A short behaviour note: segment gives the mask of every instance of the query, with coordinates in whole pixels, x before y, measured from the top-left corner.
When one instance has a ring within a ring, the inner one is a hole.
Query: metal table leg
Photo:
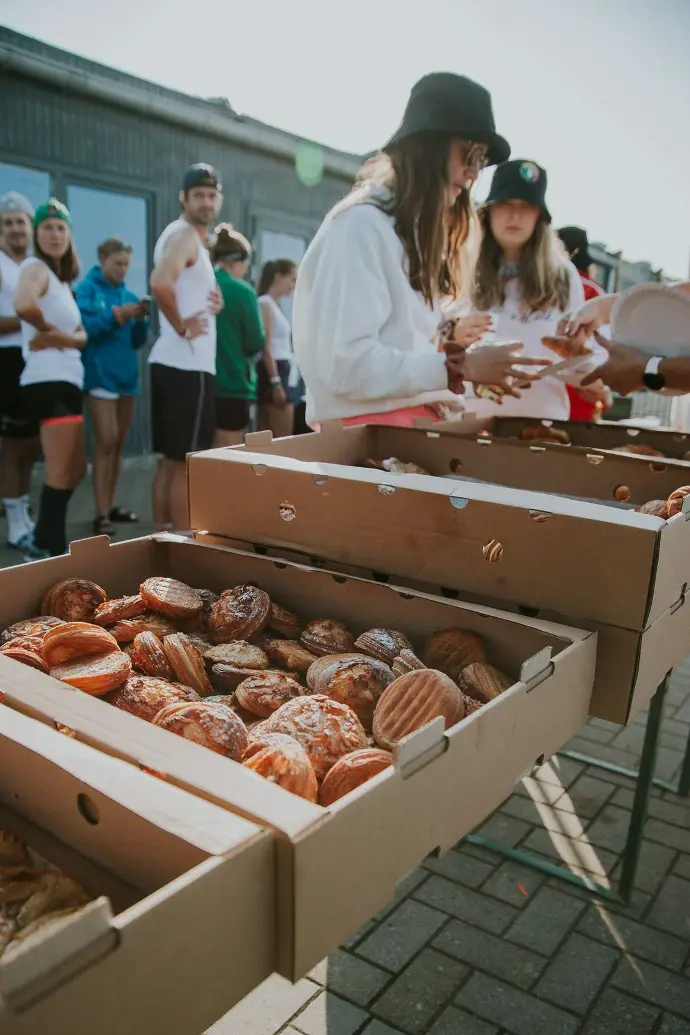
[[[655,781],[653,777],[666,693],[670,676],[670,672],[658,688],[650,704],[639,771],[625,770],[612,764],[600,764],[605,768],[628,775],[636,781],[633,805],[626,843],[623,853],[621,875],[617,893],[586,877],[580,876],[563,867],[528,852],[519,850],[480,835],[468,835],[464,841],[494,852],[528,867],[584,889],[599,897],[628,903],[632,895],[641,850],[651,788]],[[685,795],[690,791],[690,747],[689,743],[681,778],[681,787],[686,786]],[[587,761],[587,756],[564,752],[565,756]]]

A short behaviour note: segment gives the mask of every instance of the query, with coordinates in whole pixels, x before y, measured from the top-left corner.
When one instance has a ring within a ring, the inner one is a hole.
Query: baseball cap
[[[215,169],[207,163],[197,163],[189,167],[184,176],[182,188],[185,193],[195,187],[215,187],[220,193],[222,190],[222,185]]]
[[[34,217],[34,226],[36,227],[41,223],[50,219],[59,219],[71,226],[71,216],[67,207],[56,198],[50,198],[49,200],[38,207],[35,212]]]
[[[26,214],[32,221],[34,217],[34,211],[33,207],[27,198],[23,195],[15,191],[10,191],[0,196],[0,214],[12,212],[20,212]]]

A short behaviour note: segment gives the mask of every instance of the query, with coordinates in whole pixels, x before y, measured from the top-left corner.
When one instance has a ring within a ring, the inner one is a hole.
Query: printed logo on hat
[[[540,177],[540,171],[537,165],[532,162],[526,161],[520,164],[519,171],[520,175],[527,183],[532,184],[536,183]]]

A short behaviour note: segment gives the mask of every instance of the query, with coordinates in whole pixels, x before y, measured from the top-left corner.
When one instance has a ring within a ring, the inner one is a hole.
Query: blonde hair
[[[524,314],[545,311],[555,307],[563,311],[567,310],[570,293],[570,282],[567,253],[555,230],[541,213],[532,235],[523,250],[518,271],[520,307]],[[479,212],[483,233],[476,263],[474,282],[473,301],[476,308],[483,311],[495,309],[505,302],[505,282],[500,273],[503,256],[502,251],[492,232],[488,205]]]
[[[448,207],[446,198],[448,162],[452,137],[444,133],[424,132],[406,139],[368,161],[358,175],[355,189],[370,181],[391,189],[392,198],[389,204],[382,206],[394,219],[396,232],[403,245],[407,261],[409,282],[431,307],[442,297],[455,300],[468,291],[470,269],[467,245],[477,218],[469,192],[463,190],[452,207]]]

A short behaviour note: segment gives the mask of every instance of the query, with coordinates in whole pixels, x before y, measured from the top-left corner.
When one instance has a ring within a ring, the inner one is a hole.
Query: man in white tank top
[[[22,551],[29,543],[34,526],[29,509],[29,493],[32,468],[39,451],[38,425],[28,417],[19,381],[23,366],[21,323],[16,314],[13,301],[19,278],[19,266],[29,254],[32,230],[33,209],[29,201],[20,193],[10,192],[0,197],[0,434],[2,438],[2,452],[0,462],[0,491],[7,520],[7,544]]]
[[[160,335],[149,356],[151,367],[151,399],[153,451],[162,455],[153,490],[154,521],[159,529],[187,530],[189,526],[185,462],[187,453],[212,447],[215,428],[215,414],[216,314],[222,307],[222,298],[206,246],[210,226],[215,223],[222,206],[222,188],[217,174],[211,166],[200,163],[189,167],[179,197],[183,215],[164,230],[155,247],[150,287],[159,309]]]

